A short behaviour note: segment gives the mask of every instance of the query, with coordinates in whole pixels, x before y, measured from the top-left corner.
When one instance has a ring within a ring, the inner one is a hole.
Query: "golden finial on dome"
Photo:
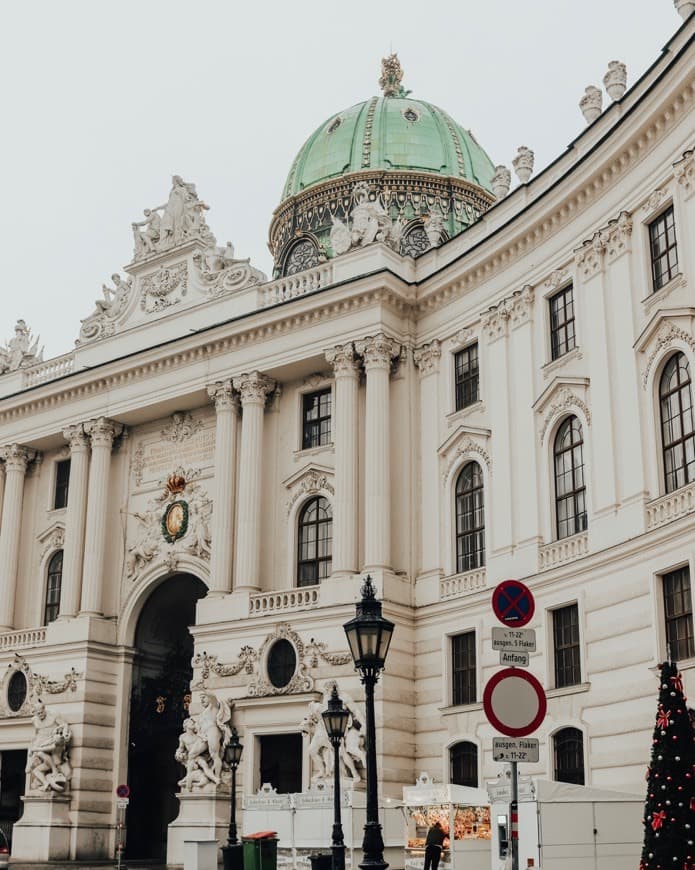
[[[379,84],[385,97],[405,96],[405,92],[401,84],[403,77],[403,71],[397,53],[392,53],[381,61],[382,73],[379,80]]]

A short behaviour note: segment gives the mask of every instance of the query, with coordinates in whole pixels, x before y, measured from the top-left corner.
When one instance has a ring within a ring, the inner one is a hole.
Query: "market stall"
[[[491,818],[489,801],[485,790],[447,784],[434,784],[428,774],[422,773],[414,786],[403,788],[403,806],[406,824],[405,870],[422,870],[424,864],[425,842],[428,829],[438,820],[447,836],[439,866],[441,870],[490,870]]]

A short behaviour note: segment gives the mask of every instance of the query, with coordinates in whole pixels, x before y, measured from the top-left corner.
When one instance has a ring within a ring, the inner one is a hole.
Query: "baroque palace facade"
[[[626,92],[624,66],[612,63],[605,82],[612,99],[602,112],[600,91],[590,88],[581,104],[589,125],[555,162],[532,178],[533,153],[522,147],[515,162],[518,186],[447,113],[404,92],[396,57],[384,61],[381,95],[333,116],[309,138],[293,165],[269,234],[276,275],[271,280],[214,239],[195,187],[175,175],[168,200],[133,224],[135,256],[84,321],[74,351],[46,362],[22,320],[0,356],[0,656],[4,662],[0,688],[1,822],[8,832],[25,804],[12,836],[17,859],[105,857],[113,851],[117,784],[130,784],[129,851],[135,857],[161,858],[186,805],[205,806],[223,828],[230,786],[212,743],[232,722],[245,742],[238,787],[248,797],[268,783],[280,793],[307,791],[317,775],[305,715],[334,679],[359,708],[361,688],[340,626],[352,616],[362,577],[370,573],[396,633],[377,693],[377,742],[380,788],[395,797],[425,769],[438,781],[480,786],[499,773],[481,703],[484,684],[499,665],[491,644],[491,588],[507,577],[522,579],[535,593],[538,646],[530,665],[547,690],[549,712],[540,730],[541,759],[523,772],[610,789],[641,793],[651,744],[657,668],[669,645],[695,695],[692,575],[695,568],[695,427],[692,404],[695,357],[695,170],[693,17],[685,20],[652,67]],[[204,753],[196,755],[194,736],[210,729]],[[40,738],[61,736],[41,757]]]

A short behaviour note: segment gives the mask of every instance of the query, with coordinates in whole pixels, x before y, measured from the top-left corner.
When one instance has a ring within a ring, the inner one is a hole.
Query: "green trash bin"
[[[247,835],[242,837],[243,848],[244,870],[277,870],[277,836],[275,831],[263,831]]]

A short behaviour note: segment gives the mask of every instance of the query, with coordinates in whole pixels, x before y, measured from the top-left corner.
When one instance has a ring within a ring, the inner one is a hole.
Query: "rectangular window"
[[[71,461],[68,459],[56,463],[56,473],[54,499],[54,509],[58,509],[67,507],[70,470]]]
[[[331,444],[331,388],[312,393],[304,394],[302,402],[302,418],[303,422],[302,449],[306,449]]]
[[[476,664],[475,631],[460,634],[452,637],[452,705],[474,704],[477,700],[476,685]]]
[[[649,225],[649,231],[653,292],[657,291],[667,283],[677,274],[678,266],[677,248],[673,205]]]
[[[693,618],[689,570],[687,566],[664,575],[662,579],[663,586],[666,638],[667,642],[670,646],[670,660],[679,661],[695,657],[695,643],[693,633]]]
[[[550,316],[551,354],[553,361],[575,348],[575,322],[573,302],[573,286],[570,285],[549,298]]]
[[[581,684],[579,637],[578,606],[577,603],[553,610],[553,633],[554,655],[555,687],[559,688],[568,686]]]
[[[454,354],[455,378],[455,410],[459,410],[479,401],[479,372],[478,345],[476,343]]]

